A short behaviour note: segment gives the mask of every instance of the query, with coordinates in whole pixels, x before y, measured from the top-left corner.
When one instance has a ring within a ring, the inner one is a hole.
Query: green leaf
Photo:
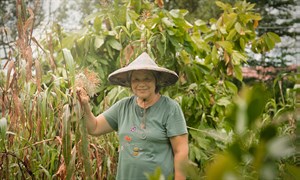
[[[194,22],[196,26],[204,26],[205,25],[206,27],[206,22],[200,19],[199,19]]]
[[[230,91],[234,93],[235,94],[237,94],[238,90],[237,86],[233,83],[229,81],[225,80],[224,83],[227,88],[231,90]]]
[[[249,11],[252,10],[255,6],[257,4],[252,3],[254,4],[249,4],[247,7],[248,12]]]
[[[223,3],[224,2],[218,1],[216,1],[216,5],[223,9],[224,10],[228,9],[228,5]]]
[[[237,79],[242,82],[243,78],[242,70],[241,69],[240,65],[234,65],[234,69],[232,70],[234,70],[234,74]]]
[[[240,38],[239,43],[242,50],[245,50],[245,46],[246,44],[244,38]]]
[[[89,147],[88,135],[86,121],[84,120],[79,120],[80,125],[81,139],[81,148],[80,148],[83,159],[83,163],[87,179],[92,179],[91,174],[92,176],[92,168],[90,160]]]
[[[217,104],[221,106],[225,106],[225,107],[230,104],[231,104],[231,100],[230,102],[229,97],[223,97],[219,99],[218,99],[216,103]]]
[[[169,18],[165,17],[163,19],[162,17],[162,22],[168,27],[174,27],[175,25]]]
[[[5,147],[5,143],[7,128],[7,122],[6,118],[2,117],[0,120],[0,143],[1,147]]]
[[[207,26],[206,22],[202,20],[199,19],[194,22],[196,27],[198,27],[202,32],[206,33],[210,31],[210,30]]]
[[[63,111],[62,125],[63,131],[62,143],[63,149],[63,154],[66,165],[67,166],[69,165],[71,158],[72,141],[71,140],[71,130],[70,117],[71,117],[69,105],[67,103],[65,106],[64,104]]]
[[[264,34],[263,39],[267,46],[269,50],[273,49],[275,47],[275,43],[268,37],[270,36],[265,35]]]
[[[255,85],[251,90],[248,95],[248,107],[247,111],[248,121],[248,125],[250,125],[254,123],[261,115],[263,111],[269,97],[269,93],[264,87],[260,85]]]
[[[86,24],[90,22],[88,21],[91,21],[98,17],[99,16],[103,15],[103,13],[101,12],[98,12],[91,14],[87,16],[84,20],[85,25]]]
[[[286,167],[286,168],[290,175],[291,174],[294,178],[295,179],[297,179],[295,178],[300,177],[300,167],[299,166],[287,164]]]
[[[273,42],[277,43],[281,42],[281,38],[276,34],[272,32],[268,32],[267,35]]]
[[[228,14],[225,16],[224,17],[225,24],[226,26],[226,30],[229,31],[236,22],[237,20],[237,14],[235,13],[232,13]]]
[[[146,176],[148,180],[163,180],[167,177],[164,177],[163,173],[161,172],[161,168],[159,165],[152,174],[148,172],[149,173],[145,173]]]
[[[242,61],[243,62],[246,62],[247,58],[246,55],[243,54],[238,51],[233,51],[232,54],[232,61],[234,65],[240,65]]]
[[[72,36],[67,36],[62,39],[62,43],[61,44],[63,48],[71,49],[73,47],[74,43],[75,40],[78,39],[78,36],[74,35],[70,35]]]
[[[226,50],[227,52],[232,53],[233,47],[232,43],[228,41],[217,41],[216,44],[217,44]]]
[[[188,11],[184,9],[173,9],[169,12],[171,16],[175,18],[179,18],[184,16],[189,13],[188,12]]]
[[[213,46],[211,56],[212,61],[214,65],[217,65],[218,63],[218,54],[216,46]]]
[[[220,29],[219,29],[222,34],[227,34],[226,28],[224,27],[220,27]]]
[[[239,22],[238,21],[235,25],[235,30],[241,35],[245,35],[244,29],[243,28]]]
[[[108,39],[108,43],[113,49],[117,50],[121,50],[122,49],[122,45],[116,40],[114,39],[110,39],[109,41]]]
[[[66,179],[70,180],[74,174],[75,168],[76,153],[76,149],[74,146],[73,150],[72,150],[69,151],[71,152],[72,151],[72,154],[70,153],[70,154],[71,157],[69,162],[67,166],[67,170],[66,175],[67,173]]]
[[[94,20],[94,21],[93,25],[97,33],[98,32],[102,29],[102,19],[98,17],[97,16]]]
[[[234,29],[232,29],[229,33],[227,37],[226,38],[227,41],[231,41],[233,38],[233,36],[234,38],[236,34],[236,30]]]
[[[100,48],[104,43],[104,38],[100,36],[95,36],[94,46],[96,50],[97,49]]]
[[[66,63],[66,67],[69,72],[69,77],[71,81],[71,85],[73,86],[75,81],[75,63],[72,55],[69,49],[63,49],[63,52]]]

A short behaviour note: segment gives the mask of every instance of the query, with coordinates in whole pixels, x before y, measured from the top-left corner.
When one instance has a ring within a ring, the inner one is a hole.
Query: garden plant
[[[15,48],[10,51],[9,61],[5,62],[0,73],[0,179],[115,179],[118,151],[118,140],[116,134],[112,133],[101,137],[88,136],[76,92],[76,87],[85,87],[91,99],[91,104],[94,114],[99,114],[119,99],[132,95],[129,89],[110,85],[107,80],[108,74],[115,70],[128,64],[144,50],[154,57],[158,64],[173,70],[179,74],[179,80],[174,87],[162,89],[162,93],[176,100],[181,106],[187,122],[189,133],[189,163],[184,166],[188,179],[293,179],[300,177],[299,158],[299,123],[300,119],[299,74],[293,73],[279,74],[271,86],[261,83],[249,85],[243,81],[242,67],[249,59],[248,51],[258,54],[263,54],[273,49],[281,40],[277,34],[270,32],[258,35],[256,30],[262,17],[254,11],[256,5],[242,0],[232,5],[216,0],[217,5],[222,11],[218,19],[188,21],[185,17],[189,11],[182,9],[165,10],[163,0],[152,2],[139,0],[117,1],[107,2],[99,6],[99,10],[84,18],[85,25],[81,30],[66,33],[60,24],[54,24],[44,35],[43,40],[33,37],[35,12],[21,0],[16,0],[18,37],[15,43]],[[162,179],[159,167],[156,172],[148,174],[149,179]],[[289,81],[289,86],[282,88],[281,83]]]

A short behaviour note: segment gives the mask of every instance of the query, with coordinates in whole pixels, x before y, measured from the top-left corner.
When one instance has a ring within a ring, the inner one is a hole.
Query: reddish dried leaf
[[[59,167],[58,171],[56,172],[54,176],[59,177],[61,179],[66,179],[66,166],[64,162],[62,162]]]
[[[42,127],[41,129],[42,125],[42,122],[40,117],[38,115],[37,120],[37,132],[39,139],[42,139],[42,133],[41,131]]]
[[[229,65],[228,63],[227,70],[227,74],[228,76],[232,76],[233,74],[233,67],[231,63]]]
[[[14,61],[12,60],[10,61],[9,62],[7,72],[6,88],[6,92],[7,91],[9,87],[10,79],[11,72],[14,67]]]
[[[134,50],[133,46],[129,44],[129,45],[126,46],[124,50],[125,55],[125,59],[127,65],[128,64],[130,59],[132,56],[134,52]]]
[[[20,108],[19,103],[20,105],[19,100],[19,98],[17,92],[15,91],[13,91],[13,95],[11,96],[13,96],[14,110],[14,115],[17,115],[15,116],[20,117]]]
[[[230,63],[231,59],[227,52],[228,51],[224,51],[224,56],[225,64],[228,65],[226,64]]]
[[[254,20],[253,27],[256,29],[258,26],[259,25],[259,21],[258,20]]]
[[[164,1],[162,0],[156,0],[156,2],[160,8],[163,8],[164,4]]]
[[[29,46],[27,46],[26,51],[24,55],[24,59],[25,58],[27,62],[26,67],[26,81],[29,82],[27,81],[31,80],[32,74],[32,64],[33,60],[32,55],[32,48]]]
[[[23,27],[23,31],[26,32],[29,28],[32,29],[34,20],[34,14],[31,8],[28,8],[28,13],[29,11],[30,16],[25,22],[24,26]]]

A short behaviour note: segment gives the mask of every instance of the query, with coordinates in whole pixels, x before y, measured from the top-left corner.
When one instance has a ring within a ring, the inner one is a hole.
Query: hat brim
[[[132,71],[141,70],[147,70],[156,72],[158,75],[157,84],[161,87],[169,86],[175,84],[178,79],[178,75],[173,71],[169,70],[165,68],[159,67],[124,67],[122,68],[117,70],[112,73],[108,76],[108,81],[109,79],[110,83],[114,85],[118,85],[126,87],[130,87],[130,79],[129,75]]]

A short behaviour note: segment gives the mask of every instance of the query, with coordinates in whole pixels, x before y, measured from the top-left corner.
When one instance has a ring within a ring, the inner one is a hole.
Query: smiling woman
[[[96,117],[92,113],[88,104],[89,99],[86,93],[83,89],[78,89],[79,99],[83,108],[88,131],[92,135],[101,135],[116,130],[118,134],[120,144],[117,177],[117,179],[147,179],[146,174],[150,174],[154,172],[157,167],[161,168],[162,174],[166,177],[172,177],[178,180],[186,178],[180,167],[188,158],[188,139],[186,123],[181,109],[178,103],[166,96],[162,96],[159,92],[160,87],[168,86],[173,84],[177,81],[178,77],[176,73],[170,70],[158,66],[147,53],[142,53],[140,56],[127,66],[117,70],[109,75],[108,79],[113,84],[129,87],[133,90],[134,96],[123,99],[116,103],[106,111]]]
[[[146,102],[149,104],[146,106],[149,106],[157,101],[158,100],[157,96],[159,96],[159,94],[157,93],[155,93],[156,83],[155,77],[151,71],[147,70],[143,70],[139,71],[133,71],[131,78],[131,86],[133,93],[143,100],[144,104]],[[155,102],[149,102],[149,100],[153,100],[151,99],[156,100]]]

